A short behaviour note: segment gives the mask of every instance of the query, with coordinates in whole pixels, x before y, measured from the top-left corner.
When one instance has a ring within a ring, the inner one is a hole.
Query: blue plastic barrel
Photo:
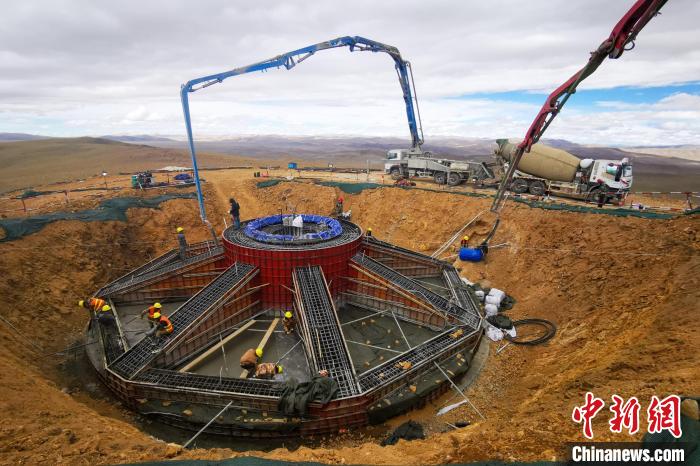
[[[461,248],[459,252],[459,258],[463,261],[478,262],[482,260],[484,256],[483,250],[476,248]]]

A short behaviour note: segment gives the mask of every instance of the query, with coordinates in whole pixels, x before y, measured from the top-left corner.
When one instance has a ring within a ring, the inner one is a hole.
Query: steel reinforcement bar
[[[461,344],[478,332],[476,331],[467,332],[462,328],[456,327],[442,333],[418,346],[389,360],[382,364],[359,375],[359,382],[363,393],[381,386],[386,385],[398,378],[410,372],[414,372],[426,364],[445,356],[447,351]],[[410,369],[405,369],[397,363],[406,362],[410,363]]]
[[[137,382],[151,383],[164,388],[180,388],[192,390],[232,393],[251,396],[264,396],[276,398],[280,397],[284,388],[284,382],[255,379],[244,379],[209,376],[190,373],[181,373],[177,371],[153,368],[143,372],[133,379]]]
[[[453,266],[449,265],[443,269],[443,276],[449,288],[452,295],[462,308],[475,311],[478,317],[478,306],[475,302],[472,296],[466,288],[457,271]]]
[[[362,238],[364,239],[365,246],[379,250],[384,250],[390,253],[405,256],[424,263],[433,265],[440,268],[447,264],[445,262],[427,255],[380,240],[372,236]]]
[[[146,284],[150,281],[157,278],[168,274],[200,263],[206,260],[223,254],[223,247],[220,246],[205,250],[201,253],[187,258],[183,260],[178,259],[164,265],[153,268],[138,275],[130,275],[109,284],[101,289],[99,293],[101,297],[106,297],[115,293],[131,289]]]
[[[294,280],[299,303],[304,331],[308,338],[307,347],[311,350],[312,358],[317,364],[319,370],[325,369],[329,372],[329,376],[337,381],[341,398],[359,394],[359,390],[353,364],[349,354],[329,289],[323,275],[322,269],[318,266],[296,268]]]
[[[445,312],[461,322],[475,330],[479,329],[481,322],[476,309],[470,309],[468,310],[454,304],[415,281],[380,263],[374,260],[362,253],[357,253],[352,260],[369,271],[383,278],[396,285],[417,297],[421,298],[429,303],[439,310]]]
[[[220,298],[242,281],[254,270],[254,266],[237,262],[230,267],[176,310],[170,319],[174,328],[173,333],[168,336],[163,336],[157,339],[145,337],[108,367],[124,378],[129,379],[133,377],[146,367],[150,362],[156,358],[163,348],[179,335],[186,333],[190,325],[206,312],[209,308],[216,304]]]

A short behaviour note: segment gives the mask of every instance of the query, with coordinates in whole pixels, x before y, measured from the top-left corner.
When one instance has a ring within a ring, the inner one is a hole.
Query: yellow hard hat
[[[371,231],[372,231],[372,228],[371,227],[366,230]]]
[[[106,304],[102,307],[102,311],[105,312],[112,310],[110,309],[112,308],[108,305]]]
[[[84,307],[84,300],[79,300],[78,302],[78,306],[80,307]]]
[[[184,231],[185,230],[181,227],[177,227],[177,233],[180,233]]]
[[[284,315],[286,319],[292,318],[292,312],[288,311],[287,310]]]
[[[277,371],[277,373],[283,373],[283,367],[281,365],[277,365],[276,367]]]
[[[160,312],[156,312],[153,314],[153,318],[155,319],[159,319],[161,317],[161,313]]]
[[[160,309],[162,307],[160,303],[158,302],[157,301],[154,305],[154,306],[156,309]]]
[[[263,352],[262,348],[257,348],[255,351],[255,353],[257,357],[261,357],[263,356]]]
[[[467,235],[465,235],[464,238],[465,240],[469,240],[469,236]]]

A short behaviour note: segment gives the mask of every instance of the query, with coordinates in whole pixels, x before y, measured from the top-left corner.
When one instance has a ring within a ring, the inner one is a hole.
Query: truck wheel
[[[448,177],[447,178],[447,184],[450,186],[456,186],[460,184],[462,180],[461,179],[460,175],[457,173],[449,173]]]
[[[588,193],[586,197],[586,202],[591,203],[600,204],[602,200],[603,205],[608,204],[609,198],[604,192],[603,188],[599,187],[593,187]]]
[[[400,168],[394,167],[390,169],[390,175],[392,179],[397,180],[401,178],[402,176],[399,169]]]
[[[536,196],[540,196],[544,194],[546,187],[545,189],[545,184],[541,181],[537,180],[533,180],[530,184],[528,189],[530,193]]]
[[[518,179],[513,180],[510,186],[510,190],[514,193],[519,194],[525,193],[528,189],[528,184],[526,180],[518,178]]]
[[[445,184],[446,180],[446,176],[444,172],[436,172],[434,175],[434,179],[435,183],[440,184],[440,185]]]

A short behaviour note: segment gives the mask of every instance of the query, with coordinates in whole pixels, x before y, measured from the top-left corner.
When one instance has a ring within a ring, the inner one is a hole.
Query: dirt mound
[[[447,399],[392,421],[392,426],[411,418],[426,424],[429,439],[385,447],[359,433],[328,440],[322,447],[248,454],[288,460],[340,463],[424,464],[483,459],[528,460],[560,458],[563,442],[580,438],[579,427],[570,421],[571,410],[588,390],[605,399],[613,393],[646,401],[652,395],[699,393],[700,373],[697,363],[697,303],[700,297],[700,223],[696,217],[655,220],[545,211],[508,203],[493,243],[510,243],[491,252],[483,264],[458,263],[463,275],[473,280],[487,280],[519,300],[510,317],[541,317],[553,321],[560,330],[548,344],[534,348],[510,346],[496,356],[493,344],[485,369],[467,394],[488,419],[482,421],[466,406],[437,419],[432,414]],[[0,461],[5,462],[92,464],[160,459],[167,457],[216,459],[241,454],[226,449],[182,451],[156,440],[135,428],[132,414],[109,401],[65,386],[64,358],[39,356],[34,344],[47,353],[61,350],[79,338],[86,318],[74,301],[176,243],[173,228],[183,225],[191,241],[208,239],[208,232],[201,226],[195,200],[166,201],[161,210],[131,209],[128,223],[112,222],[101,223],[59,222],[19,241],[0,244],[0,314],[29,338],[25,341],[3,323],[0,327],[1,412],[6,421],[0,431]],[[431,252],[475,215],[488,209],[489,200],[439,193],[394,189],[377,189],[343,197],[356,223],[383,239],[424,252]],[[291,211],[329,214],[339,193],[333,188],[301,183],[286,183],[258,190],[252,177],[244,171],[208,172],[207,209],[218,232],[222,228],[229,196],[239,201],[243,218]],[[487,213],[468,232],[477,243],[487,234],[493,220]],[[596,440],[624,440],[608,433],[605,418],[596,418]],[[470,427],[444,433],[446,421],[471,420]]]

